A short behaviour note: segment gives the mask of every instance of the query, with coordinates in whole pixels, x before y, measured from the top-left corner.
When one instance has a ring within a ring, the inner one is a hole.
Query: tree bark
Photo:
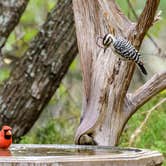
[[[4,45],[8,37],[11,32],[15,27],[18,23],[20,19],[20,18],[24,11],[27,5],[29,0],[11,0],[13,1],[5,0],[1,0],[0,3],[0,50]]]
[[[29,48],[22,57],[20,61],[16,65],[15,69],[13,70],[9,79],[4,85],[0,92],[0,125],[6,124],[10,125],[13,129],[14,138],[18,138],[28,132],[29,130],[37,119],[43,109],[47,104],[54,93],[58,87],[63,77],[67,71],[71,62],[77,54],[77,47],[73,15],[72,6],[72,0],[59,0],[56,6],[48,15],[47,19],[45,23],[42,27],[40,31],[31,43]]]
[[[137,24],[132,22],[124,15],[116,4],[114,0],[73,0],[74,12],[79,51],[81,58],[81,62],[84,86],[83,107],[83,113],[81,119],[81,123],[76,133],[75,142],[78,144],[88,144],[111,145],[117,145],[119,138],[126,123],[132,114],[127,111],[131,109],[133,104],[128,96],[127,91],[131,81],[134,72],[135,64],[132,62],[120,61],[109,48],[104,55],[102,49],[97,46],[96,41],[97,36],[103,36],[108,32],[112,33],[116,36],[122,36],[130,40],[138,50],[146,33],[154,21],[155,13],[159,3],[159,0],[148,0]],[[164,89],[160,87],[153,95]]]

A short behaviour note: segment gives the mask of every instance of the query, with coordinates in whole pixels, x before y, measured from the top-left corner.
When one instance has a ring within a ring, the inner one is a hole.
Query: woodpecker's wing
[[[114,39],[113,46],[114,48],[116,53],[117,53],[122,56],[122,57],[130,60],[131,59],[135,61],[138,61],[139,59],[140,54],[130,42],[131,41],[128,41],[125,39],[121,37],[117,37],[115,41]]]
[[[124,59],[133,60],[137,65],[138,63],[138,65],[142,72],[146,75],[147,73],[146,69],[145,69],[143,64],[140,60],[139,57],[140,59],[140,54],[130,42],[125,39],[121,37],[117,37],[113,42],[113,45],[114,51]]]

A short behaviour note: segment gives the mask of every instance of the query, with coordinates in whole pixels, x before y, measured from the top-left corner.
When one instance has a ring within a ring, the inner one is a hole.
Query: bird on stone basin
[[[5,149],[9,148],[9,147],[12,143],[12,128],[8,126],[4,125],[6,126],[3,126],[0,132],[0,148],[5,148]]]

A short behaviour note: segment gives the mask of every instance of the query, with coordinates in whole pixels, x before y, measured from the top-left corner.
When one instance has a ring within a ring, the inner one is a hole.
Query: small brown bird
[[[0,148],[8,148],[12,143],[12,128],[8,126],[3,126],[0,132]]]

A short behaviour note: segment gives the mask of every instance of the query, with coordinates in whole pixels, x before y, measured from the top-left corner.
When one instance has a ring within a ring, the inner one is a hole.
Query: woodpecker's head
[[[113,41],[114,38],[112,34],[106,34],[103,38],[103,43],[102,43],[104,47],[104,53],[109,46],[110,46]]]
[[[112,34],[108,33],[110,34],[107,34],[103,37],[97,37],[97,39],[96,44],[100,47],[104,49],[104,53],[108,47],[112,44],[115,39],[115,38]]]

